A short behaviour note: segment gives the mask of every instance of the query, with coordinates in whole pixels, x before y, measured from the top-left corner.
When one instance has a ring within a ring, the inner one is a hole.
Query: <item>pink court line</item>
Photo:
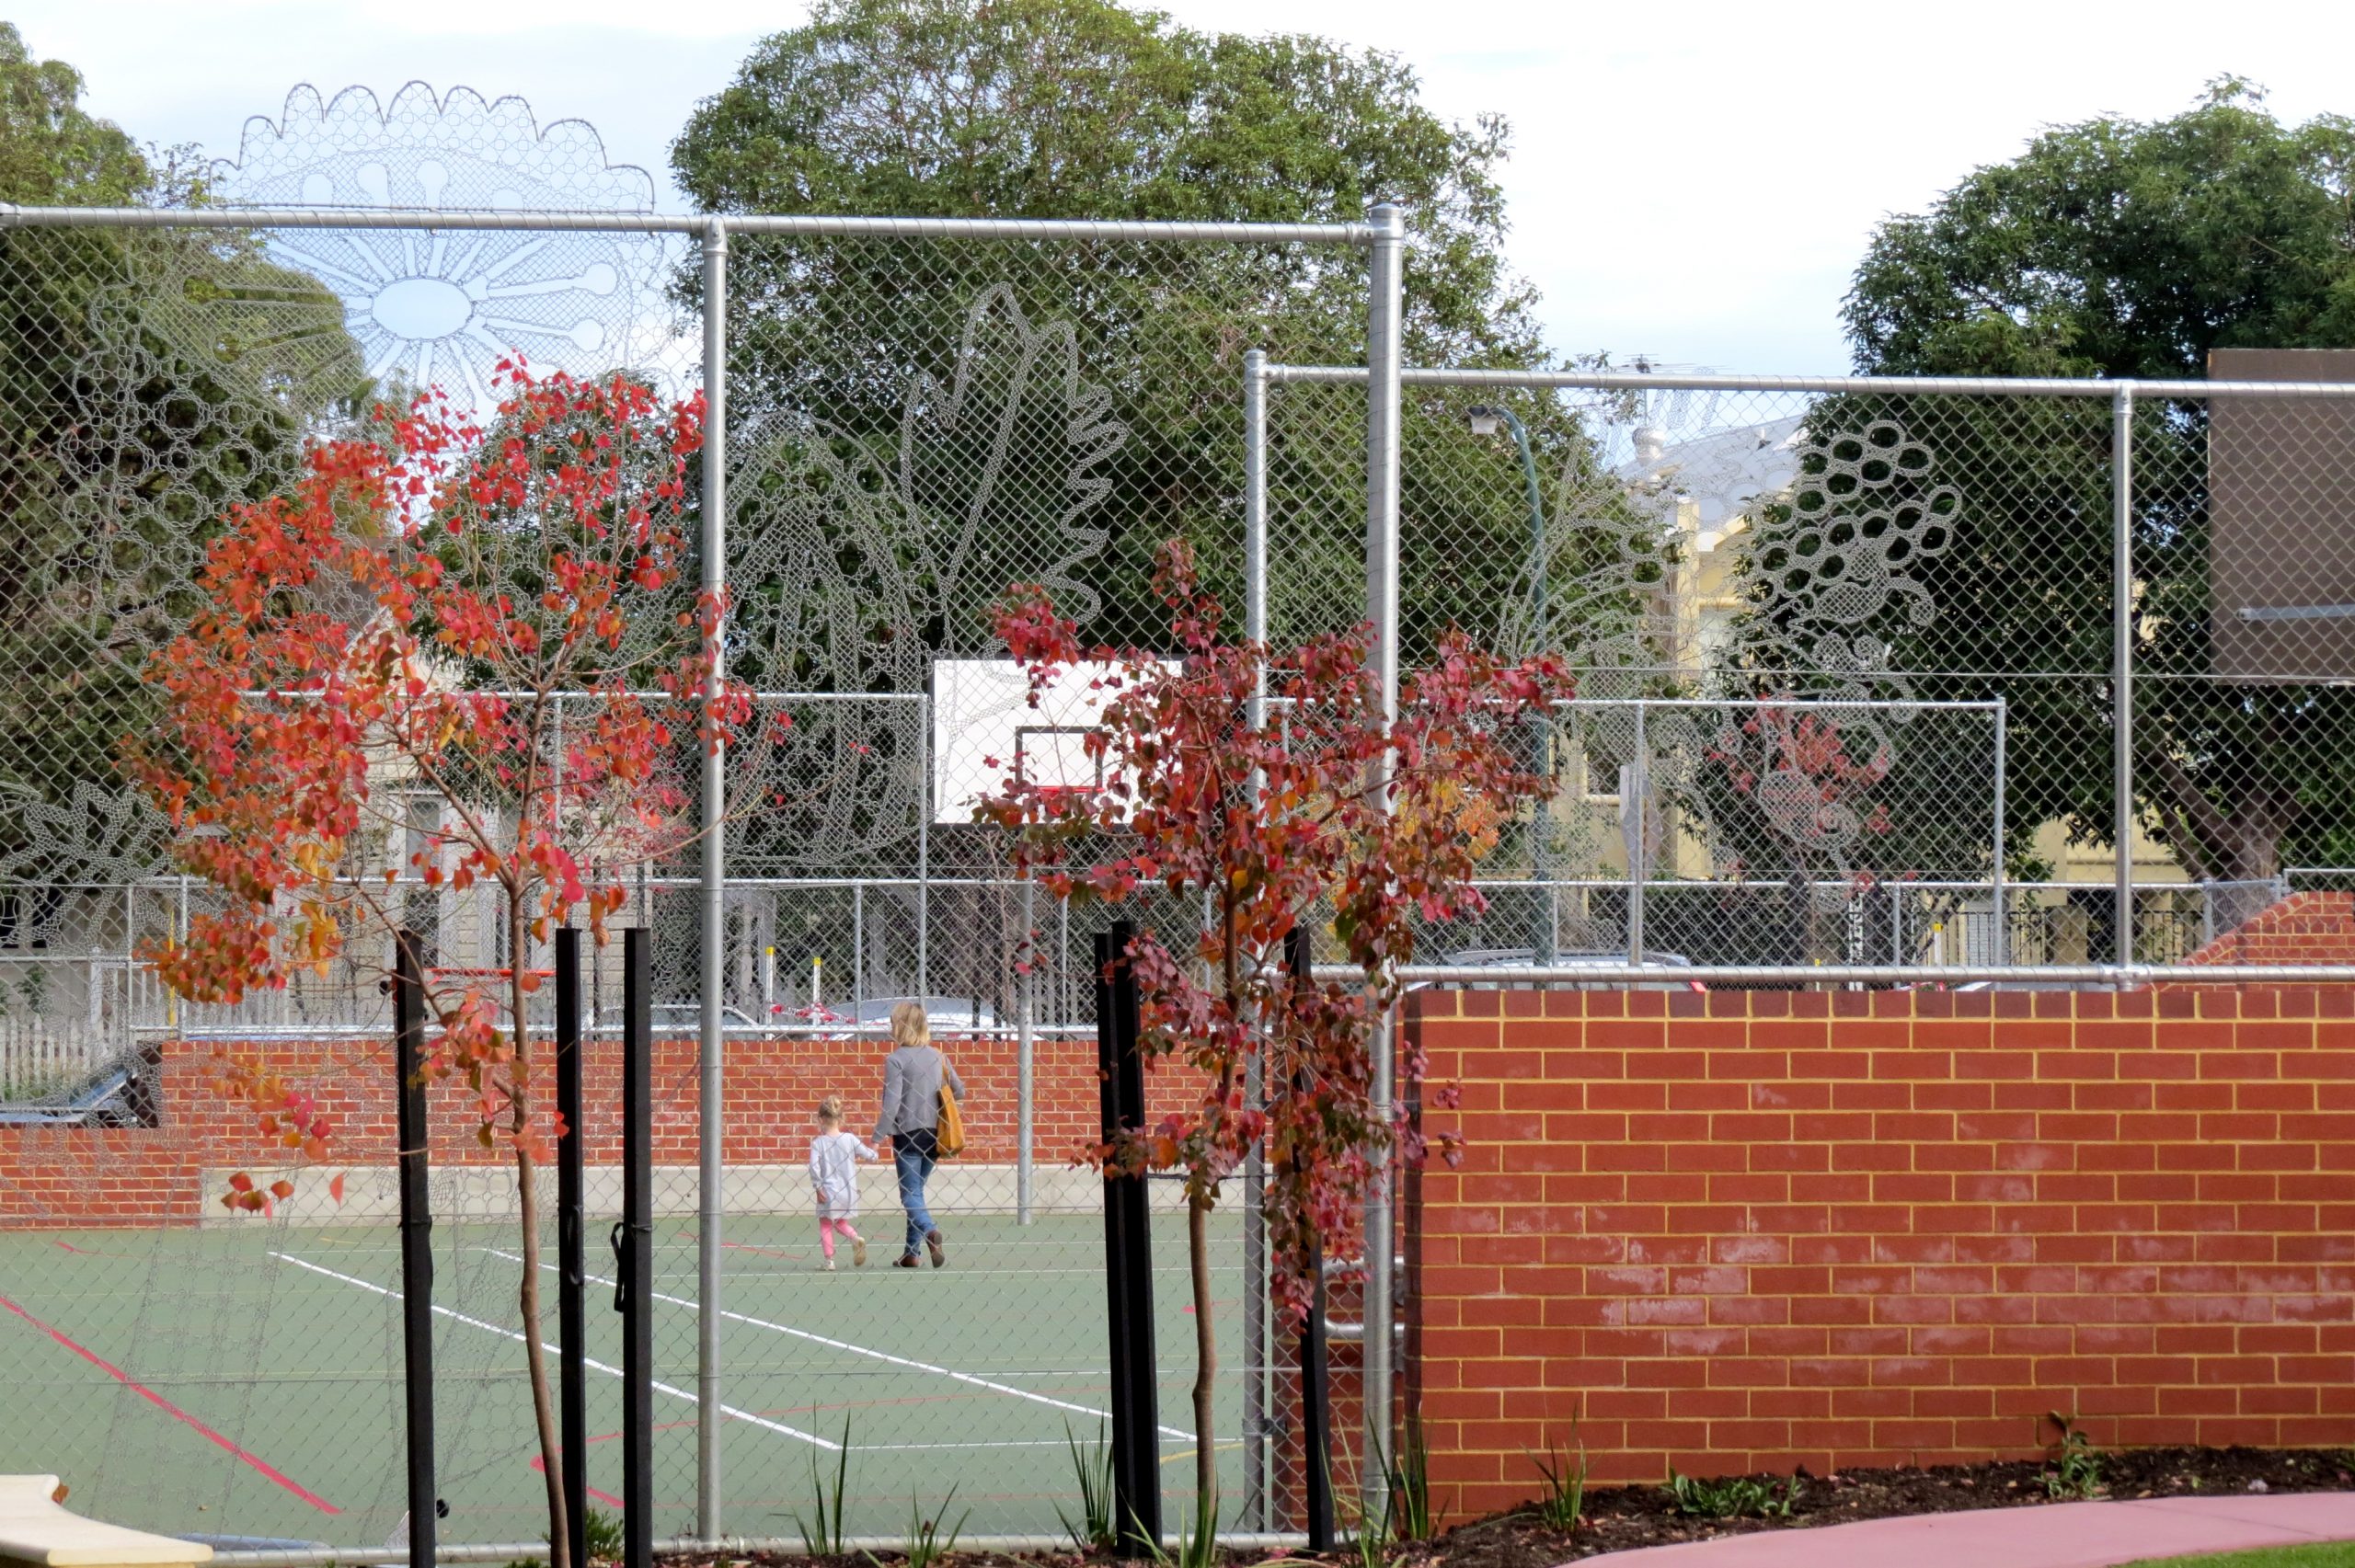
[[[5,1296],[0,1296],[1,1306],[176,1419],[322,1512],[336,1516],[342,1510],[294,1481],[256,1455],[132,1378],[123,1370],[38,1318]]]
[[[624,1499],[593,1487],[584,1487],[589,1496],[617,1508],[626,1507]],[[589,1436],[585,1441],[593,1444],[616,1440],[626,1434],[619,1432]],[[694,1423],[656,1424],[650,1430],[656,1431],[686,1429]],[[530,1459],[530,1466],[536,1472],[546,1474],[544,1459],[535,1453]]]
[[[592,1486],[584,1486],[584,1491],[589,1497],[616,1508],[624,1507],[624,1499]],[[530,1466],[535,1472],[546,1474],[545,1459],[537,1454],[530,1458]]]
[[[56,1241],[52,1244],[76,1255],[125,1259],[132,1258],[134,1254],[128,1254],[86,1249],[63,1241]]]

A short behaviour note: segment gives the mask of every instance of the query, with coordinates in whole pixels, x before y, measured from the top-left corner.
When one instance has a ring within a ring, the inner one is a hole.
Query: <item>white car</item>
[[[1625,971],[1629,961],[1626,951],[1605,950],[1557,951],[1550,967],[1598,970],[1594,980],[1570,979],[1545,982],[1551,986],[1579,990],[1625,989],[1657,991],[1706,991],[1706,984],[1696,979],[1673,979],[1673,970],[1693,967],[1688,957],[1672,952],[1647,950],[1639,970],[1648,976],[1661,971],[1660,978],[1628,981],[1605,976],[1602,971]],[[1445,955],[1441,961],[1453,967],[1507,967],[1533,965],[1535,961],[1533,948],[1469,949]]]
[[[845,1038],[854,1036],[881,1036],[888,1034],[890,1015],[895,1007],[913,998],[897,996],[867,999],[857,1003],[821,1004],[778,1010],[783,1024],[839,1024],[839,1031],[829,1031],[824,1037]],[[949,1037],[998,1032],[1000,1026],[991,1007],[970,998],[931,996],[922,999],[929,1028],[936,1036]]]

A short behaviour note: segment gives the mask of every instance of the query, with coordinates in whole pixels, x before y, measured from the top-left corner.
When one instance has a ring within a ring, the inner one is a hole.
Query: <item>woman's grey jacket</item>
[[[930,1046],[898,1046],[887,1057],[879,1117],[876,1126],[875,1141],[913,1132],[935,1130],[938,1121],[939,1094],[944,1076],[961,1102],[966,1087],[936,1047]]]

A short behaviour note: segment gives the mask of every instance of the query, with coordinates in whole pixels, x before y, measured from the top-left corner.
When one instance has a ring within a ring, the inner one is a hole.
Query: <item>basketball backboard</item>
[[[2270,682],[2345,680],[2355,675],[2355,399],[2218,395],[2210,408],[2210,506],[2215,673],[2225,680]],[[2274,382],[2355,382],[2355,350],[2219,349],[2210,354],[2211,379]]]
[[[933,820],[944,824],[971,823],[978,802],[999,792],[1016,772],[1031,784],[1091,790],[1101,784],[1097,761],[1086,754],[1086,737],[1118,688],[1097,683],[1122,677],[1120,665],[1086,663],[1070,666],[1033,707],[1029,704],[1029,672],[1014,660],[940,659],[934,661],[932,720]]]

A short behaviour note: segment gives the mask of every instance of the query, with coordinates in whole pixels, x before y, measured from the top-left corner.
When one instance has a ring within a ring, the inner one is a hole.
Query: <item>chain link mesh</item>
[[[851,1529],[882,1536],[956,1486],[970,1532],[1052,1533],[1076,1497],[1065,1436],[1093,1441],[1104,1404],[1099,1185],[1071,1162],[1096,1127],[1091,943],[1102,923],[1016,882],[1002,842],[935,809],[927,683],[933,658],[992,654],[989,607],[1012,581],[1042,581],[1096,637],[1132,641],[1157,624],[1144,563],[1164,538],[1192,535],[1231,573],[1241,524],[1240,349],[1272,340],[1311,358],[1354,352],[1363,335],[1363,256],[1348,246],[735,235],[729,256],[729,658],[777,740],[731,756],[721,967],[726,1052],[726,1516],[732,1535],[791,1537],[848,1422]],[[169,867],[164,824],[115,772],[116,745],[155,711],[143,670],[199,607],[194,576],[226,509],[283,489],[310,441],[366,432],[371,409],[433,386],[487,415],[499,363],[640,376],[674,396],[697,386],[701,269],[686,236],[533,229],[11,229],[0,236],[0,994],[8,1110],[5,1294],[59,1351],[17,1387],[42,1440],[15,1466],[69,1471],[77,1501],[127,1524],[257,1541],[380,1547],[402,1528],[399,1300],[390,1137],[389,1007],[372,950],[236,1007],[188,1007],[161,993],[139,956],[210,902]],[[518,1331],[513,1174],[468,1144],[465,1107],[435,1092],[436,1357],[444,1541],[530,1542],[541,1514]],[[705,916],[693,864],[624,866],[624,922],[655,931],[657,1535],[696,1530],[696,1070]],[[865,1173],[869,1266],[821,1273],[806,1161],[818,1101],[871,1104],[890,1003],[922,996],[971,1089],[972,1151],[932,1178],[953,1271],[904,1280],[890,1163]],[[247,147],[226,193],[247,202],[434,201],[471,209],[564,204],[564,149],[517,138],[500,106],[457,106],[481,121],[470,158],[422,159],[340,100],[300,107],[318,123]],[[213,1049],[229,1041],[319,1088],[339,1125],[337,1153],[261,1218],[234,1219],[217,1204],[234,1173],[269,1182],[284,1161],[210,1091]],[[550,959],[509,952],[495,894],[401,878],[383,897],[451,985]],[[1245,1388],[1269,1358],[1239,1340],[1250,1280],[1233,1210],[1219,1219],[1222,1456],[1241,1521],[1281,1528],[1294,1509],[1244,1471],[1277,1469],[1236,1443]],[[592,1214],[615,1207],[619,954],[603,953],[587,976]],[[1167,1449],[1184,1452],[1191,1328],[1180,1250],[1159,1257]],[[591,1312],[592,1412],[617,1412],[618,1325]],[[436,828],[424,800],[382,804],[393,866]],[[592,1486],[612,1505],[620,1445],[592,1441]]]
[[[972,1532],[1052,1532],[1102,1406],[1100,1189],[1071,1162],[1096,1128],[1093,943],[1107,912],[1064,906],[1013,877],[1005,845],[940,799],[933,661],[994,657],[988,610],[1010,581],[1043,582],[1094,640],[1152,639],[1151,554],[1184,534],[1231,605],[1246,601],[1244,348],[1297,365],[1362,358],[1365,257],[1346,245],[736,234],[729,246],[729,661],[789,728],[730,759],[719,972],[726,1065],[724,1516],[731,1535],[790,1538],[848,1421],[852,1529],[884,1534],[956,1485]],[[2045,963],[2193,957],[2298,890],[2339,897],[2354,878],[2344,729],[2355,559],[2327,527],[2352,488],[2348,400],[2258,396],[2108,398],[1899,390],[1454,387],[1416,383],[1403,418],[1402,658],[1411,669],[1453,624],[1511,653],[1559,652],[1578,669],[1580,695],[1527,740],[1559,793],[1499,839],[1485,919],[1423,933],[1425,956],[1460,962],[1602,964],[1711,965]],[[8,1463],[70,1471],[78,1499],[122,1522],[185,1533],[375,1547],[396,1532],[402,1506],[387,1004],[368,952],[235,1009],[184,1007],[161,992],[139,956],[207,905],[166,861],[164,824],[115,772],[116,745],[154,714],[145,663],[194,613],[196,569],[225,509],[282,489],[309,441],[364,430],[370,406],[434,384],[479,406],[500,358],[696,388],[702,276],[688,238],[528,227],[494,230],[6,227],[0,239],[0,1295],[48,1345],[15,1385],[39,1442]],[[466,1144],[465,1107],[436,1099],[437,1340],[446,1540],[528,1543],[540,1527],[517,1323],[512,1176]],[[697,1064],[705,894],[683,859],[628,867],[622,921],[655,931],[658,1536],[696,1528]],[[864,1173],[869,1266],[821,1271],[805,1159],[818,1101],[872,1102],[883,1016],[921,997],[971,1090],[972,1152],[933,1178],[951,1267],[904,1279],[890,1166]],[[1279,378],[1268,399],[1269,629],[1278,647],[1357,622],[1364,601],[1365,384]],[[1233,1200],[1217,1219],[1220,1460],[1235,1526],[1284,1528],[1299,1519],[1298,1385]],[[249,143],[234,193],[244,200],[558,205],[560,147],[431,170],[323,103],[310,150]],[[217,1202],[231,1173],[281,1162],[209,1088],[212,1047],[227,1039],[297,1068],[331,1097],[344,1145],[265,1218],[232,1219]],[[2122,428],[2131,430],[2131,924],[2118,931],[2114,535]],[[504,948],[491,897],[397,883],[392,895],[448,972],[547,963]],[[615,1208],[619,959],[601,954],[590,974],[592,1209]],[[1178,1250],[1158,1256],[1166,1458],[1186,1454],[1192,1331]],[[1200,912],[1174,898],[1130,913],[1182,940]],[[617,1368],[618,1326],[592,1310],[589,1355]],[[596,1443],[591,1484],[618,1493],[618,1444]],[[618,1411],[615,1373],[595,1371],[592,1410]],[[481,146],[512,133],[485,105]]]
[[[1828,392],[1702,377],[1550,374],[1524,384],[1452,385],[1437,372],[1408,380],[1404,427],[1401,635],[1409,666],[1452,624],[1509,652],[1557,651],[1578,671],[1581,699],[1634,705],[1711,702],[1740,720],[1718,747],[1680,731],[1644,785],[1648,901],[1727,911],[1660,945],[1749,966],[1853,960],[1924,966],[2184,961],[2246,927],[2293,890],[2332,887],[2355,796],[2337,766],[2354,592],[2327,517],[2345,501],[2351,403],[2342,392],[2217,391],[2131,399],[2123,445],[2116,398],[2045,387],[1871,382]],[[1269,616],[1274,640],[1340,627],[1361,601],[1338,558],[1359,520],[1332,481],[1347,471],[1366,392],[1361,372],[1278,371],[1269,402]],[[1501,858],[1606,919],[1580,914],[1557,945],[1626,953],[1626,889],[1597,885],[1595,844],[1613,845],[1605,883],[1627,882],[1629,716],[1548,740],[1560,789],[1545,833],[1527,832]],[[2126,855],[2131,940],[2120,942],[2118,501],[2129,500],[2127,653],[2133,738]],[[1748,919],[1729,911],[1791,903],[1803,880],[1812,913]],[[1495,944],[1529,954],[1538,933]],[[1807,703],[1858,704],[1810,717]],[[2001,855],[1991,795],[2002,796]]]

